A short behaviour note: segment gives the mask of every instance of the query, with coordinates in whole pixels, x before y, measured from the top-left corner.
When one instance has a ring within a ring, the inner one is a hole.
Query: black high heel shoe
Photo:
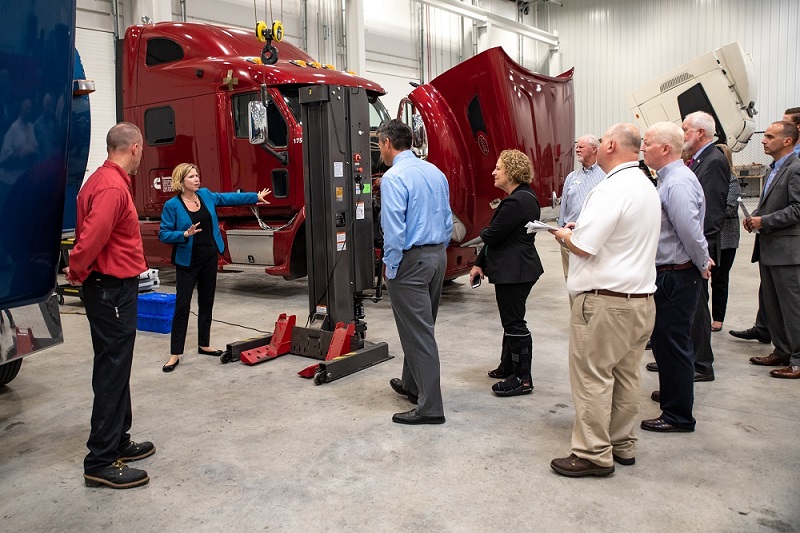
[[[215,356],[220,356],[224,353],[223,352],[222,350],[204,350],[203,348],[199,347],[198,348],[198,354],[204,355]]]
[[[180,361],[179,357],[173,364],[165,364],[162,368],[163,372],[171,372],[179,365]]]

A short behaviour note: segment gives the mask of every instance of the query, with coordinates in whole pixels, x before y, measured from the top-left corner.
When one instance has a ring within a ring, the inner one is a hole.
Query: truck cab
[[[125,35],[122,63],[124,119],[141,126],[145,143],[140,171],[134,180],[134,197],[139,214],[146,255],[152,266],[170,264],[171,247],[158,242],[159,219],[164,203],[173,196],[171,171],[181,161],[197,164],[203,186],[217,192],[272,190],[267,206],[221,207],[218,211],[226,252],[220,260],[221,269],[258,271],[290,278],[306,276],[302,147],[299,90],[306,85],[323,84],[365,88],[370,98],[372,129],[389,118],[378,97],[385,92],[381,87],[362,78],[317,63],[302,50],[286,42],[275,43],[280,59],[273,65],[261,64],[261,44],[252,32],[203,24],[167,22],[129,27]],[[248,103],[260,99],[261,84],[267,85],[268,145],[256,147],[249,142]]]

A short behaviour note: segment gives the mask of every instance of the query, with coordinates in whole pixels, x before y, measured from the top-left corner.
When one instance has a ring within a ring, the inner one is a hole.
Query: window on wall
[[[152,108],[145,111],[144,118],[145,140],[150,146],[169,144],[175,141],[175,119],[173,107],[165,107]]]
[[[252,101],[257,101],[261,98],[259,92],[254,92],[233,96],[232,102],[234,129],[235,138],[249,138],[249,125],[248,104]],[[268,94],[267,118],[268,130],[268,140],[269,144],[275,147],[285,147],[288,143],[288,127],[286,121],[277,106]]]
[[[147,41],[146,60],[145,62],[147,66],[152,66],[181,60],[184,56],[182,47],[174,41],[164,38],[153,38]]]

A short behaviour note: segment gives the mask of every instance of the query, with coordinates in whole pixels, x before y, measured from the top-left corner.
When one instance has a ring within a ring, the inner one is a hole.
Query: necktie
[[[694,164],[695,160],[694,158],[691,158],[685,163],[687,167],[691,167]]]
[[[775,163],[774,161],[769,165],[770,169],[766,183],[764,187],[763,193],[766,193],[773,179],[775,174],[776,174],[775,169]]]

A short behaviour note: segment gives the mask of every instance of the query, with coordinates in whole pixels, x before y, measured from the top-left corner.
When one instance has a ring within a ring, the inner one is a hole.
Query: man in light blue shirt
[[[569,223],[574,223],[578,218],[587,195],[591,190],[605,178],[605,172],[597,165],[597,154],[600,143],[595,135],[588,134],[580,137],[576,143],[576,157],[581,166],[569,174],[565,180],[562,193],[558,223],[559,227],[564,227]],[[562,264],[565,278],[567,278],[569,267],[569,248],[561,247]]]
[[[397,120],[392,120],[378,129],[381,158],[390,168],[381,178],[381,222],[384,234],[384,251],[385,275],[404,356],[402,377],[390,380],[391,388],[418,405],[415,409],[394,415],[392,421],[404,424],[440,424],[445,422],[440,384],[440,370],[438,349],[434,335],[434,328],[446,267],[446,247],[451,238],[453,225],[449,197],[449,185],[443,173],[433,165],[416,157],[411,150],[412,132],[408,126]]]
[[[642,420],[641,429],[658,432],[690,432],[695,430],[695,420],[692,415],[694,375],[694,347],[690,333],[699,298],[701,278],[708,280],[713,262],[709,255],[708,246],[703,230],[705,211],[705,197],[700,184],[692,171],[686,167],[680,157],[685,135],[679,126],[669,122],[661,122],[652,125],[645,133],[642,148],[645,164],[657,171],[659,197],[661,201],[661,227],[656,257],[656,291],[655,295],[656,319],[651,338],[653,350],[659,370],[660,393],[658,398],[662,413],[658,418]]]

